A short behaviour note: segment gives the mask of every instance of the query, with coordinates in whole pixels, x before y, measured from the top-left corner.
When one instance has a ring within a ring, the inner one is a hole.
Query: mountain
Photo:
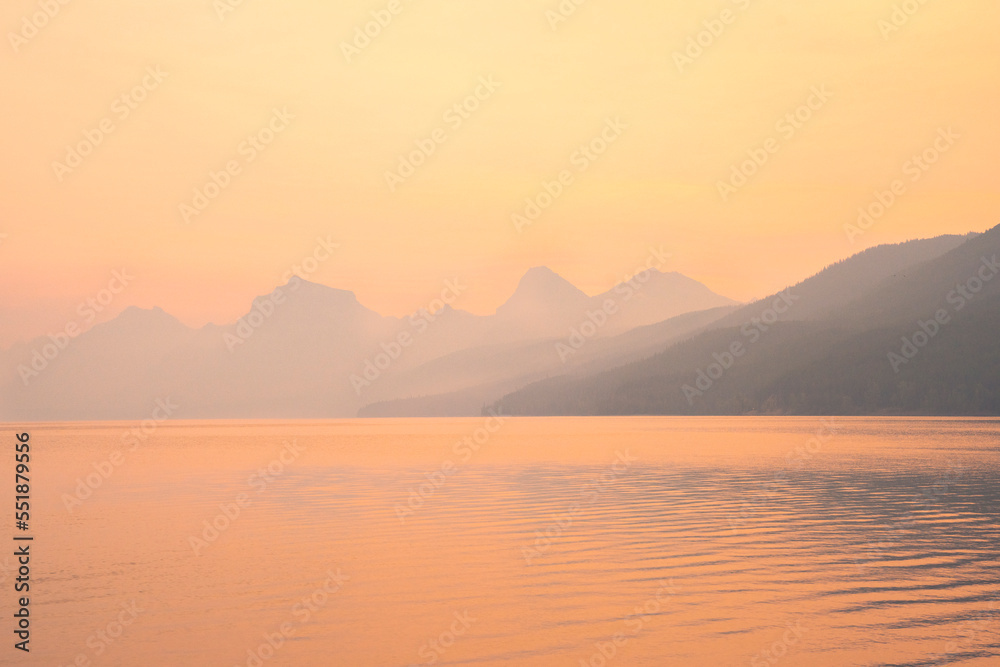
[[[661,272],[656,269],[650,269],[622,283],[607,292],[593,297],[592,302],[595,306],[612,299],[619,307],[619,311],[609,323],[609,332],[620,332],[665,321],[680,315],[687,313],[737,305],[736,301],[717,294],[703,284],[677,272]]]
[[[480,414],[482,406],[496,401],[507,393],[539,379],[563,374],[572,369],[577,372],[594,372],[618,366],[650,356],[664,349],[672,343],[705,328],[734,309],[730,306],[684,314],[656,324],[639,327],[618,336],[587,338],[580,333],[556,339],[487,346],[461,350],[435,360],[389,381],[387,395],[406,397],[373,402],[359,411],[361,417],[472,416]]]
[[[368,403],[360,412],[361,416],[399,417],[416,415],[469,416],[478,414],[483,405],[533,381],[576,368],[610,368],[658,352],[681,336],[691,334],[732,310],[734,301],[713,292],[699,282],[677,273],[662,273],[654,268],[643,272],[601,294],[589,297],[549,268],[533,268],[523,278],[513,296],[492,317],[482,318],[487,326],[464,334],[464,344],[415,366],[398,366],[364,393]],[[679,317],[687,312],[694,316],[688,320]]]
[[[644,361],[603,372],[548,378],[505,396],[494,407],[511,414],[1000,414],[1000,289],[1000,265],[1000,230],[999,226],[981,235],[949,237],[874,248],[837,264],[806,281],[718,320],[707,330]]]
[[[497,388],[482,395],[490,401],[563,365],[554,344],[565,338],[602,304],[607,295],[590,297],[544,266],[528,270],[510,299],[492,316],[478,316],[448,307],[433,313],[424,310],[403,318],[384,317],[360,304],[353,292],[335,289],[296,278],[251,302],[244,316],[232,324],[191,329],[161,310],[128,309],[115,318],[66,341],[64,350],[44,336],[0,354],[0,420],[104,419],[147,419],[158,399],[172,398],[186,418],[257,418],[354,417],[365,405],[419,396],[466,391],[469,397],[489,384]],[[664,313],[731,302],[692,280],[675,276],[672,284],[651,289],[642,304],[630,305],[624,288],[616,296],[623,313],[588,338],[589,350],[601,350],[602,342],[634,322],[656,321]],[[477,414],[481,403],[463,414]]]
[[[120,413],[149,414],[156,397],[157,369],[171,350],[192,339],[193,332],[159,308],[148,310],[131,307],[122,312],[116,319],[99,325],[73,339],[63,335],[40,338],[29,344],[20,344],[8,351],[4,359],[3,377],[6,381],[0,388],[0,404],[3,408],[2,418],[43,422],[57,412],[61,419],[111,419]]]
[[[253,300],[237,323],[191,329],[160,309],[131,308],[74,338],[44,336],[0,353],[0,419],[8,421],[81,419],[148,419],[158,400],[171,400],[182,418],[315,418],[474,415],[490,404],[509,414],[868,414],[996,414],[1000,407],[1000,350],[995,333],[1000,322],[1000,280],[993,280],[994,255],[1000,254],[1000,227],[978,235],[941,237],[869,249],[831,266],[795,286],[753,304],[740,305],[679,274],[649,269],[591,297],[546,267],[531,268],[495,315],[479,316],[449,307],[399,318],[383,316],[363,306],[353,293],[297,279]]]
[[[254,300],[248,312],[236,324],[225,327],[209,326],[200,330],[192,344],[173,349],[161,374],[162,390],[186,406],[185,415],[198,418],[225,417],[291,418],[319,415],[343,418],[354,415],[358,404],[348,376],[359,367],[373,340],[388,339],[399,324],[396,319],[383,317],[361,305],[353,293],[293,278],[288,284]]]
[[[44,337],[8,351],[6,381],[0,388],[5,419],[112,419],[148,417],[157,398],[172,397],[186,417],[289,417],[316,414],[351,417],[359,406],[348,379],[372,341],[389,336],[397,322],[362,307],[352,293],[294,279],[290,283],[254,300],[246,315],[228,327],[209,325],[199,330],[190,329],[162,311],[129,308],[115,319],[97,326],[75,338],[42,367],[39,357],[50,341]],[[42,370],[22,381],[18,369],[31,368],[32,358]]]
[[[663,321],[684,313],[732,305],[737,302],[715,293],[701,283],[678,273],[663,273],[656,269],[650,269],[616,285],[607,292],[590,297],[547,267],[535,267],[525,274],[511,298],[498,309],[495,316],[496,330],[505,332],[505,339],[532,339],[563,336],[588,319],[588,312],[600,311],[609,300],[615,304],[615,311],[601,331],[602,336],[612,335],[637,327]]]
[[[529,270],[522,278],[511,298],[497,309],[495,318],[498,325],[516,336],[526,338],[558,335],[566,324],[578,319],[591,304],[590,297],[547,267],[536,267]]]

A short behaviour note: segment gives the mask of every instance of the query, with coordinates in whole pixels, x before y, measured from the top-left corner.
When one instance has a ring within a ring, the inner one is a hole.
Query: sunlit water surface
[[[760,418],[549,419],[304,422],[175,422],[158,426],[116,465],[109,463],[129,424],[44,424],[6,428],[30,431],[33,448],[32,653],[25,662],[8,646],[0,651],[0,663],[49,665],[398,666],[416,665],[871,665],[1000,664],[1000,589],[997,473],[1000,422],[991,420]],[[11,557],[1,557],[5,611],[13,603]]]

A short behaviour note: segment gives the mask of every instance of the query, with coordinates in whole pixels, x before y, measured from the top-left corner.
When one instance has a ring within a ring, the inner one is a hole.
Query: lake
[[[33,453],[32,665],[203,665],[236,666],[581,665],[1000,665],[1000,541],[997,473],[1000,421],[991,419],[811,418],[492,418],[450,420],[187,422],[12,425],[7,431],[30,431]],[[10,609],[13,556],[1,561],[5,608]],[[9,646],[0,652],[1,664],[25,664]]]

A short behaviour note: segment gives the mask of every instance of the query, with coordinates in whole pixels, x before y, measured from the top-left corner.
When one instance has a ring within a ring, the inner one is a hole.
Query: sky
[[[87,0],[7,0],[0,9],[0,74],[6,124],[0,143],[0,347],[58,330],[80,319],[88,299],[104,299],[97,322],[130,306],[161,307],[190,326],[232,322],[294,271],[318,283],[354,291],[365,306],[398,317],[428,304],[451,278],[467,285],[456,307],[488,315],[509,296],[526,269],[545,264],[591,295],[605,290],[646,264],[652,247],[671,255],[663,270],[679,271],[734,299],[747,300],[771,294],[869,246],[943,234],[982,231],[997,224],[1000,72],[996,0],[948,2],[753,0],[588,0],[580,5],[554,0],[338,0]],[[858,228],[859,208],[880,213]]]

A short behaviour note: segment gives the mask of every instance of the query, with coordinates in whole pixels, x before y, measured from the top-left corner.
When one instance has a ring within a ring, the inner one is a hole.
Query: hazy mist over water
[[[83,656],[97,665],[573,665],[994,665],[1000,663],[1000,594],[997,468],[1000,421],[983,419],[805,418],[634,418],[486,419],[295,422],[182,422],[162,424],[141,437],[126,436],[133,423],[39,424],[30,428],[37,466],[37,551],[33,563],[33,662],[64,666]],[[4,579],[10,580],[12,559],[0,560]]]

